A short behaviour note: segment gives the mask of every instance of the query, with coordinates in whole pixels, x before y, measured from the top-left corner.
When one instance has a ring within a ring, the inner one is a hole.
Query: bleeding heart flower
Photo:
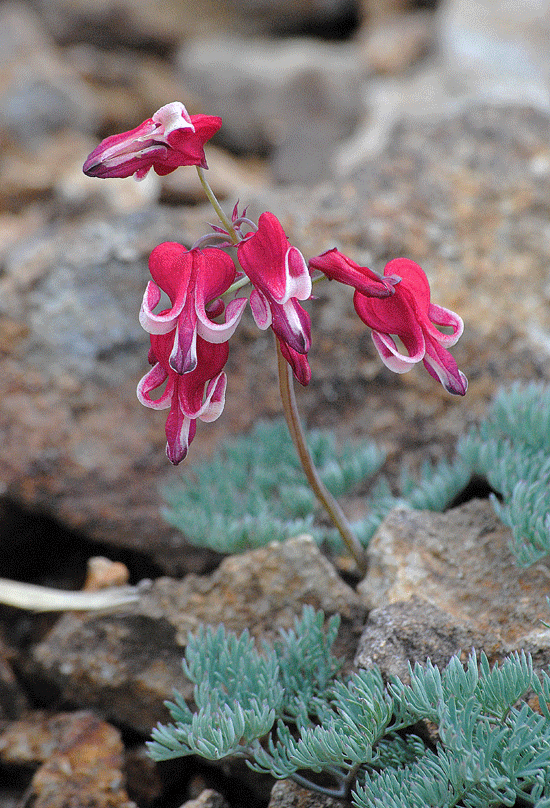
[[[230,287],[236,276],[235,264],[227,254],[216,248],[196,249],[188,250],[181,244],[174,242],[164,242],[153,249],[149,261],[149,268],[153,279],[146,288],[140,312],[140,322],[143,328],[151,334],[171,334],[172,346],[168,362],[175,372],[183,374],[193,371],[198,365],[197,339],[201,338],[207,342],[214,344],[226,342],[232,335],[237,327],[247,303],[247,298],[238,298],[230,301],[226,308],[219,298]],[[169,296],[172,306],[158,314],[153,311],[161,300],[161,289]],[[225,308],[225,321],[221,323],[214,322],[213,318],[222,314]]]
[[[312,376],[306,357],[311,345],[311,328],[309,314],[299,305],[298,300],[307,300],[311,295],[311,278],[305,261],[299,250],[290,244],[278,219],[271,212],[264,212],[259,217],[258,230],[248,235],[237,247],[239,262],[255,289],[250,293],[250,305],[256,323],[261,330],[271,327],[279,341],[285,357],[299,382],[306,385]]]
[[[227,342],[216,344],[210,343],[200,337],[197,340],[197,365],[192,371],[182,374],[175,372],[170,363],[170,357],[173,345],[173,334],[151,334],[150,362],[153,366],[138,384],[137,397],[142,404],[153,409],[170,409],[167,419],[165,430],[167,441],[166,453],[170,461],[176,466],[186,457],[189,446],[195,435],[197,419],[206,422],[215,421],[221,414],[224,408],[227,377],[223,370],[229,354],[229,348]],[[151,396],[152,392],[159,389],[166,381],[166,388],[155,400]]]
[[[143,179],[152,167],[161,176],[168,174],[180,166],[195,165],[208,168],[204,152],[204,145],[220,128],[222,124],[221,118],[215,116],[199,115],[190,116],[182,102],[173,102],[162,107],[139,126],[127,132],[107,137],[91,152],[83,166],[83,172],[89,176],[102,178],[127,177],[134,175],[136,179]]]
[[[465,395],[468,385],[467,380],[446,348],[456,344],[463,331],[463,321],[458,315],[449,310],[431,303],[429,282],[424,272],[418,264],[406,258],[394,259],[386,265],[383,279],[367,268],[359,266],[334,249],[310,261],[310,268],[319,269],[328,277],[336,279],[355,287],[354,302],[355,308],[362,321],[372,329],[372,338],[383,362],[394,372],[401,373],[409,371],[415,363],[422,361],[429,373],[452,394]],[[386,285],[390,293],[383,297],[370,286],[374,279]],[[400,353],[393,336],[397,336],[402,342],[408,354]],[[442,333],[436,326],[448,327],[452,329],[450,334]]]

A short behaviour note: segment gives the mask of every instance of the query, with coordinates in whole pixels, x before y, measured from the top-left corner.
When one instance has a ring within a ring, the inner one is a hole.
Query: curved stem
[[[279,385],[285,417],[291,437],[310,486],[332,520],[361,572],[365,572],[366,566],[363,550],[357,538],[354,534],[339,504],[323,483],[314,464],[307,446],[297,407],[292,377],[292,372],[283,355],[277,340],[277,350]]]
[[[239,244],[239,239],[234,230],[232,222],[228,218],[221,207],[205,176],[204,170],[201,166],[196,166],[199,179],[207,197],[234,244]]]
[[[297,773],[291,773],[290,778],[299,785],[305,788],[335,799],[345,799],[347,796],[347,788],[343,785],[337,788],[332,788],[320,785],[319,785]]]

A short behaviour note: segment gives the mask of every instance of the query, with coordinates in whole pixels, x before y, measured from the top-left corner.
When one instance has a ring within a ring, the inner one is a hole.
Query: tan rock
[[[366,26],[359,40],[361,49],[360,61],[368,72],[384,75],[394,76],[405,72],[415,65],[428,51],[433,44],[433,29],[432,16],[427,13],[418,12],[383,18],[377,25]]]
[[[369,567],[367,575],[357,589],[368,609],[385,608],[392,604],[420,602],[438,610],[456,630],[475,633],[486,640],[492,655],[522,648],[532,653],[536,659],[550,659],[550,631],[543,624],[549,617],[547,599],[550,565],[542,561],[525,570],[518,568],[509,547],[511,536],[509,529],[498,520],[488,500],[474,500],[442,514],[398,509],[391,512],[381,525],[368,547]]]
[[[44,713],[30,713],[24,718],[11,724],[0,736],[0,756],[4,765],[41,764],[33,776],[30,787],[33,803],[36,808],[60,808],[67,805],[86,805],[92,808],[135,808],[135,804],[129,800],[124,787],[124,777],[121,770],[123,762],[123,745],[118,731],[89,712],[80,712],[51,715]]]
[[[272,639],[280,628],[290,628],[306,603],[329,614],[342,614],[343,624],[335,653],[353,657],[359,631],[363,624],[364,610],[353,590],[345,584],[309,537],[301,537],[236,556],[226,558],[211,576],[189,575],[181,581],[167,578],[157,579],[136,604],[112,614],[85,615],[74,613],[64,614],[44,640],[33,648],[29,674],[47,678],[60,688],[65,699],[82,705],[95,706],[117,721],[147,734],[156,723],[167,718],[163,702],[175,688],[191,699],[193,689],[183,676],[181,661],[189,632],[195,632],[201,624],[224,624],[227,629],[240,634],[246,627],[254,637]]]
[[[180,808],[228,808],[228,803],[222,795],[212,789],[204,789],[197,798],[186,801]]]
[[[287,780],[277,781],[272,790],[268,808],[344,808],[347,803],[343,801],[332,798],[301,787],[288,778]]]

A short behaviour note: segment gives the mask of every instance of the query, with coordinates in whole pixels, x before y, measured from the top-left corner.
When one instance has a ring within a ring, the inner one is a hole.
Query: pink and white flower
[[[427,370],[451,394],[465,395],[468,384],[466,378],[447,349],[457,342],[463,331],[463,321],[458,315],[447,309],[431,303],[429,282],[422,268],[412,260],[404,258],[394,259],[387,264],[380,282],[392,287],[393,293],[383,297],[373,292],[369,287],[375,275],[366,267],[360,267],[334,249],[310,261],[310,267],[321,270],[325,275],[355,287],[354,306],[361,320],[372,329],[372,338],[382,360],[389,369],[397,373],[405,373],[421,360]],[[398,349],[394,336],[398,337],[405,347],[407,355]],[[452,333],[443,333],[437,326],[450,328]]]
[[[152,167],[161,177],[168,174],[180,166],[195,165],[208,168],[204,152],[204,144],[221,128],[222,120],[218,116],[198,115],[190,116],[182,102],[172,102],[162,107],[149,118],[133,130],[107,137],[91,152],[83,166],[84,173],[93,177],[105,178],[134,176],[138,180],[143,179]]]
[[[169,409],[165,429],[167,441],[166,452],[170,461],[176,466],[186,457],[190,444],[196,434],[196,421],[212,422],[220,416],[224,407],[227,378],[223,370],[228,357],[229,349],[227,342],[214,344],[197,337],[197,363],[194,369],[183,374],[176,373],[169,362],[173,344],[173,334],[151,334],[150,362],[153,366],[138,384],[137,395],[140,402],[147,407],[154,409]],[[166,384],[165,388],[156,399],[151,394]]]
[[[311,346],[311,327],[309,314],[297,303],[311,297],[311,279],[307,265],[300,251],[290,244],[278,219],[271,212],[263,212],[259,218],[257,231],[247,235],[237,248],[239,262],[254,288],[250,295],[250,302],[253,316],[258,327],[263,330],[271,327],[278,339],[285,357],[299,382],[306,385],[312,376],[306,356]]]
[[[226,308],[220,298],[229,288],[236,276],[235,264],[227,254],[216,248],[194,249],[188,250],[181,244],[174,242],[164,242],[153,249],[149,261],[149,267],[153,280],[149,282],[146,288],[139,317],[142,327],[151,334],[171,334],[172,346],[168,361],[173,371],[183,374],[193,371],[198,365],[197,339],[201,338],[207,342],[217,344],[226,342],[236,330],[247,302],[246,298],[232,299]],[[153,312],[161,299],[161,290],[167,294],[172,304],[170,308],[158,313]],[[215,322],[213,318],[225,312],[224,322]]]

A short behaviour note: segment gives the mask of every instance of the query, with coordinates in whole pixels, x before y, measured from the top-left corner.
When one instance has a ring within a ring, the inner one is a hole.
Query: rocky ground
[[[192,169],[142,182],[92,180],[81,175],[82,162],[101,136],[133,127],[167,101],[182,100],[191,111],[222,115],[225,127],[207,151],[211,182],[229,212],[238,198],[254,218],[267,208],[280,217],[291,241],[309,257],[333,246],[380,271],[390,258],[406,254],[425,267],[436,302],[460,312],[467,328],[453,353],[471,383],[465,400],[450,397],[420,368],[398,378],[383,368],[345,290],[327,284],[310,305],[313,324],[312,383],[297,394],[306,425],[334,429],[340,438],[373,436],[387,451],[390,476],[404,459],[412,465],[450,455],[457,436],[482,415],[494,391],[507,381],[550,379],[550,178],[548,41],[550,6],[542,0],[522,10],[493,0],[444,0],[439,5],[387,0],[218,3],[144,3],[38,0],[0,4],[0,567],[0,576],[65,588],[83,587],[88,557],[101,555],[125,564],[132,582],[153,579],[136,604],[114,613],[35,616],[3,607],[0,617],[0,806],[123,805],[153,806],[208,805],[267,805],[271,783],[193,762],[157,768],[145,757],[143,743],[174,686],[186,687],[179,664],[187,631],[205,620],[263,636],[289,624],[305,602],[345,618],[340,651],[359,665],[378,664],[387,672],[403,672],[406,658],[446,660],[457,649],[483,646],[492,660],[516,647],[527,647],[540,665],[548,664],[550,638],[538,621],[547,617],[548,568],[544,563],[520,575],[507,552],[508,535],[486,501],[473,501],[443,516],[393,512],[373,542],[368,577],[355,589],[340,579],[331,563],[306,539],[224,560],[194,548],[159,516],[159,486],[177,476],[164,457],[164,414],[143,409],[135,398],[136,383],[146,370],[147,339],[137,320],[151,248],[164,239],[191,244],[212,220]],[[217,422],[199,427],[188,465],[211,455],[224,435],[244,433],[258,418],[280,414],[273,343],[247,320],[232,341],[225,412]],[[295,805],[298,797],[277,787],[271,805]],[[418,547],[413,566],[407,547]]]

